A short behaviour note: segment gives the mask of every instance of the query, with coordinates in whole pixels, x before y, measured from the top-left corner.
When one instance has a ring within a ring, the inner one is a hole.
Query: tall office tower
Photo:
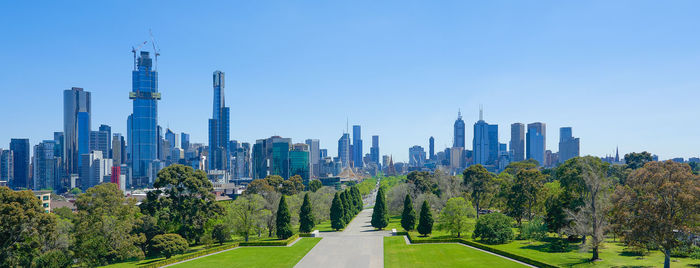
[[[30,181],[30,148],[28,139],[11,139],[10,145],[10,149],[13,153],[13,169],[14,177],[13,181],[7,183],[15,189],[22,188],[29,189],[33,186]]]
[[[525,125],[521,123],[512,123],[511,126],[511,134],[510,147],[510,151],[512,155],[512,162],[523,161],[525,158]]]
[[[34,146],[33,169],[33,184],[32,189],[38,190],[43,189],[48,189],[50,188],[54,190],[59,191],[61,187],[60,175],[60,157],[55,156],[56,148],[58,145],[56,141],[52,140],[46,140]]]
[[[338,141],[338,157],[340,161],[341,165],[342,168],[349,167],[350,165],[350,138],[348,133],[344,133]]]
[[[320,170],[320,141],[317,139],[308,139],[304,142],[308,145],[309,149],[309,160],[310,170],[309,170],[311,179],[312,178],[317,178]]]
[[[165,140],[167,140],[169,146],[168,151],[172,150],[172,149],[180,146],[179,142],[178,141],[178,137],[171,129],[167,128],[165,134]]]
[[[372,138],[372,146],[370,149],[370,157],[371,159],[377,166],[381,170],[380,156],[379,143],[379,136],[377,135],[373,135]]]
[[[328,150],[326,149],[320,149],[319,152],[319,157],[320,159],[324,159],[324,158],[328,157]]]
[[[435,160],[436,158],[435,154],[434,145],[435,142],[434,137],[431,136],[429,139],[429,159],[431,160]]]
[[[83,90],[83,88],[74,87],[68,90],[64,90],[63,94],[64,100],[64,140],[63,144],[64,150],[63,154],[64,162],[64,168],[67,174],[76,174],[79,172],[80,158],[80,154],[89,152],[89,145],[91,106],[91,93]]]
[[[89,148],[89,152],[96,151],[102,151],[103,158],[109,158],[110,146],[111,142],[110,138],[111,129],[108,133],[108,131],[99,130],[101,131],[90,131]]]
[[[190,142],[190,135],[186,133],[182,132],[180,136],[181,148],[186,151],[188,148],[189,150]]]
[[[480,109],[479,116],[479,120],[474,125],[473,152],[473,164],[490,165],[495,164],[495,162],[498,158],[498,126],[494,124],[493,125],[486,123],[483,119],[483,111]]]
[[[157,101],[161,99],[161,95],[158,91],[158,71],[153,69],[153,64],[148,52],[142,50],[139,56],[135,63],[135,68],[132,72],[132,90],[128,97],[133,100],[133,112],[129,117],[128,133],[129,162],[131,166],[131,176],[134,181],[145,184],[152,184],[155,178],[152,175],[157,167],[153,165],[158,159],[159,138],[158,131],[158,112]]]
[[[561,127],[560,130],[559,153],[558,156],[559,163],[563,163],[567,160],[579,156],[580,142],[579,138],[574,138],[572,134],[572,127]]]
[[[409,148],[409,166],[414,167],[418,167],[418,168],[422,167],[425,162],[426,156],[426,154],[424,148],[420,146],[416,145],[414,146]]]
[[[14,181],[14,158],[12,150],[4,150],[0,148],[0,181],[5,181],[11,187],[11,182]]]
[[[102,151],[93,151],[89,153],[81,155],[81,171],[79,177],[80,181],[81,189],[87,189],[95,186],[105,181],[109,181],[109,176],[111,172],[112,164],[112,159],[108,159],[104,158]],[[107,180],[104,178],[107,177]]]
[[[237,179],[246,178],[251,178],[250,167],[250,143],[241,143],[239,147],[237,148],[235,152],[232,152],[233,165],[233,172],[232,176]]]
[[[363,166],[363,159],[362,161],[363,153],[363,144],[361,136],[361,126],[359,125],[354,125],[353,128],[353,159],[354,167],[362,168]]]
[[[112,133],[111,128],[109,125],[101,124],[98,130],[101,132],[107,132],[107,138],[108,154],[105,154],[105,158],[113,158],[111,145],[111,141]]]
[[[269,138],[256,140],[256,144],[253,147],[253,179],[259,179],[264,178],[269,175],[278,175],[288,179],[289,171],[289,150],[291,146],[291,139],[274,136]]]
[[[213,117],[209,121],[209,153],[208,158],[210,170],[227,170],[228,158],[227,146],[229,141],[229,117],[230,113],[229,108],[225,106],[224,81],[225,81],[223,72],[217,70],[213,74]]]
[[[465,148],[465,124],[463,120],[462,119],[461,112],[458,112],[458,117],[454,124],[454,138],[453,147],[460,147]]]
[[[292,144],[292,149],[289,153],[289,177],[296,175],[300,176],[304,182],[308,182],[310,178],[309,163],[309,145],[302,143],[298,143],[293,145]]]
[[[120,133],[114,133],[112,137],[112,150],[113,158],[112,156],[114,166],[119,166],[126,163],[126,146],[124,138]]]
[[[60,157],[62,160],[63,162],[64,144],[64,136],[63,132],[54,132],[54,140],[56,143],[56,150],[54,153],[54,154],[56,157]]]
[[[541,166],[545,164],[546,136],[546,123],[536,122],[527,125],[526,142],[527,152],[527,159],[533,159],[537,161]]]

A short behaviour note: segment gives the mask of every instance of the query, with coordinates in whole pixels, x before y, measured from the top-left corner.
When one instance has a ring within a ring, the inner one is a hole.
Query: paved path
[[[347,227],[343,232],[327,232],[321,233],[322,240],[294,267],[310,267],[314,268],[325,267],[383,267],[384,254],[383,253],[383,236],[391,236],[390,231],[375,231],[371,224],[372,209],[363,209]]]

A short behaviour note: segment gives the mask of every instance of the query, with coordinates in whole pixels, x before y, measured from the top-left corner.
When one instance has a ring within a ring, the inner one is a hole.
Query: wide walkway
[[[312,268],[327,267],[383,267],[384,252],[383,251],[383,236],[391,236],[390,231],[375,231],[371,224],[372,209],[364,209],[355,218],[342,232],[333,232],[321,233],[322,240],[294,267],[308,267]]]

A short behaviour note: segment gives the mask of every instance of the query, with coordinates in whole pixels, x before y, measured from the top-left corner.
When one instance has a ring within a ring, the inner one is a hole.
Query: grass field
[[[263,267],[267,268],[280,267],[292,267],[297,263],[319,242],[321,238],[303,238],[291,247],[242,247],[210,256],[190,261],[173,266],[183,268],[190,267]]]
[[[432,244],[406,245],[403,237],[384,237],[384,266],[388,268],[393,267],[401,268],[404,267],[487,267],[491,268],[498,267],[527,267],[518,263],[496,256],[457,244]]]

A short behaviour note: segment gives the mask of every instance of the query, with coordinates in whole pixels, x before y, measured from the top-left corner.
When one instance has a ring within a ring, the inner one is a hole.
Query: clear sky
[[[381,154],[392,154],[400,161],[407,160],[408,148],[413,145],[427,146],[429,136],[435,136],[437,151],[452,143],[452,126],[460,108],[467,126],[467,144],[471,144],[473,123],[478,119],[478,105],[484,105],[484,120],[499,125],[500,142],[508,143],[511,123],[541,121],[547,123],[547,148],[557,152],[559,126],[572,126],[574,135],[581,138],[581,154],[611,155],[618,144],[621,152],[648,150],[662,158],[699,156],[700,152],[698,101],[700,97],[700,1],[393,1],[3,1],[0,6],[0,147],[7,148],[11,137],[28,137],[33,145],[43,139],[51,139],[53,131],[62,131],[62,91],[76,85],[92,92],[92,126],[111,125],[114,132],[124,133],[132,105],[129,96],[133,63],[131,47],[150,39],[148,32],[151,28],[162,51],[158,64],[160,93],[159,122],[164,127],[191,134],[192,141],[207,143],[207,121],[212,115],[212,72],[217,69],[226,72],[226,104],[231,107],[231,139],[254,143],[256,139],[279,135],[301,142],[308,138],[318,138],[331,155],[336,155],[338,141],[348,122],[363,125],[364,152],[368,153],[372,135],[380,135]]]

